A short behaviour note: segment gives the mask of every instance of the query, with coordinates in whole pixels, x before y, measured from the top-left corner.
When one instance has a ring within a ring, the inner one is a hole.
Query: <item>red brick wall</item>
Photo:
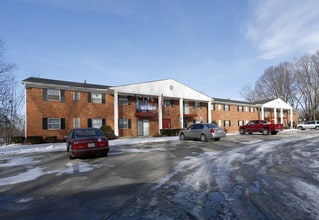
[[[44,101],[42,89],[38,88],[26,88],[26,114],[27,136],[41,136],[45,138],[49,136],[56,136],[60,141],[68,134],[69,130],[73,128],[73,118],[80,118],[81,127],[88,127],[88,119],[97,118],[102,118],[106,119],[106,124],[111,126],[113,129],[114,123],[114,110],[113,97],[109,95],[106,95],[106,104],[94,103],[88,103],[88,92],[80,92],[80,101],[73,101],[73,91],[65,91],[64,94],[65,99],[64,102],[58,101]],[[43,118],[65,118],[65,130],[43,130]]]

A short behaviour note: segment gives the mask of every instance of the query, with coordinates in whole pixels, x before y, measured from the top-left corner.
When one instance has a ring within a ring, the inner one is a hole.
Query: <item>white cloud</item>
[[[254,15],[248,24],[248,29],[246,35],[257,47],[261,54],[261,58],[268,59],[276,58],[298,52],[300,56],[307,52],[313,52],[319,49],[319,33],[318,29],[319,25],[319,1],[289,0],[276,1],[274,0],[269,0],[267,1],[260,1],[253,7]]]

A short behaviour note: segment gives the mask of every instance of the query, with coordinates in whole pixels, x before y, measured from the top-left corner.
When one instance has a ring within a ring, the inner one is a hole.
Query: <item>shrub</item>
[[[48,143],[56,143],[57,141],[57,136],[49,136],[45,138],[45,141]]]
[[[11,138],[11,143],[24,143],[25,139],[25,137],[23,136],[15,136]]]
[[[110,140],[112,140],[116,138],[115,134],[114,133],[114,129],[113,131],[111,127],[107,125],[104,125],[100,128],[104,135]]]
[[[160,130],[160,134],[163,136],[176,136],[178,135],[180,130],[183,130],[180,128],[177,128],[173,129],[162,129]]]
[[[32,144],[38,144],[43,143],[43,141],[42,136],[29,136],[28,138],[27,136],[27,141],[31,143]]]

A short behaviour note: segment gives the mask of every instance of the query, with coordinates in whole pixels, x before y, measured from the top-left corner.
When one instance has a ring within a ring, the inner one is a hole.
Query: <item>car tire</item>
[[[185,140],[186,138],[184,134],[182,134],[184,133],[180,134],[179,139],[181,140]]]
[[[265,128],[262,133],[264,134],[262,135],[269,135],[269,129]]]
[[[245,130],[243,129],[244,128],[240,129],[240,134],[243,135],[245,134]]]
[[[303,127],[299,126],[298,129],[299,130],[303,130]]]
[[[69,145],[67,145],[67,152],[69,152]]]
[[[220,140],[220,138],[216,138],[213,140],[218,141]]]
[[[202,142],[207,142],[208,141],[206,135],[205,134],[201,134],[200,139]]]

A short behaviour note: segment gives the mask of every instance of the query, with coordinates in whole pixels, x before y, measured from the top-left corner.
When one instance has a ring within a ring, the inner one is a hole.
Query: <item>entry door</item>
[[[138,131],[138,136],[150,136],[150,124],[149,120],[139,120],[137,121]]]

